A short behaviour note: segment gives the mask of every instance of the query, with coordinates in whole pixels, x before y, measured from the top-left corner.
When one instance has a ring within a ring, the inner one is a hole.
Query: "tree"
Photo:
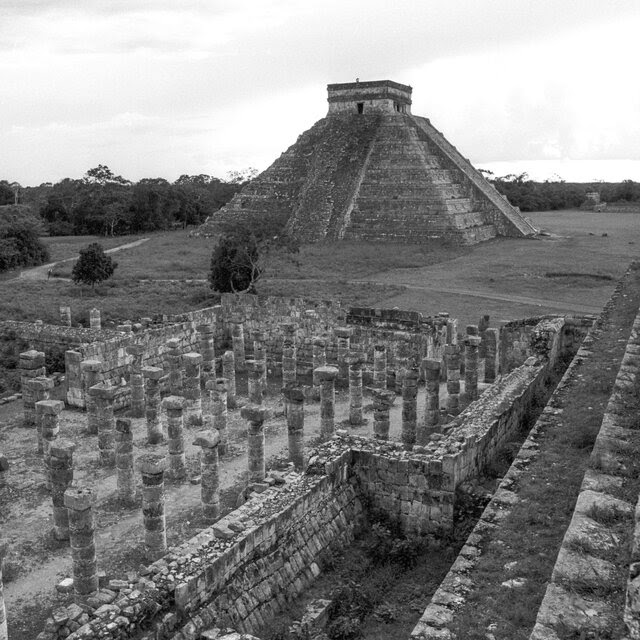
[[[43,264],[49,257],[48,250],[39,237],[43,229],[42,221],[38,215],[34,213],[28,205],[6,205],[0,207],[0,271],[3,271],[20,267]]]
[[[76,283],[90,284],[94,290],[96,284],[106,280],[112,276],[117,265],[117,263],[104,253],[103,247],[98,243],[92,243],[80,251],[79,258],[72,270],[72,280]]]

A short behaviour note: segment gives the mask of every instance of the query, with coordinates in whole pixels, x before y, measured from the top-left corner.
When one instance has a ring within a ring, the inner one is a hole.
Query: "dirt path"
[[[77,256],[61,260],[21,271],[19,275],[14,279],[43,280],[48,279],[49,270],[55,268],[57,265],[72,261],[77,260]],[[126,249],[133,248],[142,244],[150,238],[143,238],[138,240],[109,249],[105,250],[104,253],[107,254],[114,253]],[[58,278],[58,280],[70,280],[66,278]]]

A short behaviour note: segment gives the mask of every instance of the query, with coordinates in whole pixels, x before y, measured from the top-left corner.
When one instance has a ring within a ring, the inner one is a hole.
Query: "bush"
[[[72,278],[75,283],[82,283],[91,285],[93,289],[97,283],[104,281],[112,276],[117,265],[117,263],[104,253],[103,247],[98,243],[92,243],[80,251],[80,255],[78,260],[74,265],[72,271]]]

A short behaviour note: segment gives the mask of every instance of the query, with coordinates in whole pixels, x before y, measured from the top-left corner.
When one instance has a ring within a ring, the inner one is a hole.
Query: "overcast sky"
[[[503,174],[524,172],[538,179],[594,180],[640,179],[640,1],[634,0],[151,0],[0,0],[0,178],[32,185],[81,175],[101,162],[130,180],[204,173],[224,177],[228,171],[250,167],[263,170],[305,130],[326,114],[327,83],[390,79],[413,86],[413,114],[425,116],[477,166]]]

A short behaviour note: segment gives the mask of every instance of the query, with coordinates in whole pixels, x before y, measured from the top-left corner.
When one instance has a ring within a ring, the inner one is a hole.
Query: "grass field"
[[[596,312],[606,301],[631,260],[640,257],[640,216],[632,214],[596,214],[579,211],[532,213],[532,222],[550,234],[534,239],[499,239],[470,247],[347,242],[330,245],[323,243],[303,247],[293,260],[276,257],[269,264],[266,277],[258,288],[264,294],[343,300],[347,304],[414,309],[430,315],[447,310],[464,324],[476,321],[481,313],[489,313],[496,322],[545,313]],[[70,304],[75,320],[87,320],[90,307],[102,308],[104,317],[117,320],[185,311],[214,303],[216,299],[206,282],[212,248],[211,239],[189,237],[187,230],[149,234],[145,243],[113,254],[118,264],[114,277],[93,291],[58,278],[49,280],[6,279],[0,283],[0,318],[57,321],[59,304]],[[82,237],[46,238],[54,261],[77,257],[79,249],[96,240],[108,248],[141,239],[137,236],[112,238]],[[55,267],[56,274],[69,278],[73,261]]]

